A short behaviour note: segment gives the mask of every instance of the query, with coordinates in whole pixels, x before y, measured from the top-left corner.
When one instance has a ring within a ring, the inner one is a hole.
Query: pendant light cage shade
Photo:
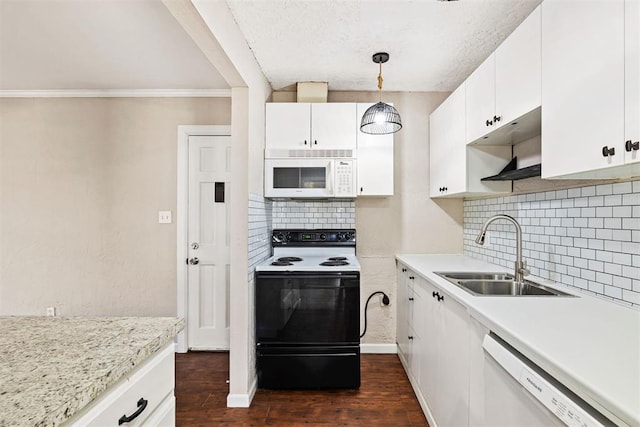
[[[396,109],[392,106],[382,102],[378,102],[367,109],[363,115],[361,120],[360,129],[364,133],[377,135],[394,133],[398,131],[402,128],[402,124],[400,115]]]

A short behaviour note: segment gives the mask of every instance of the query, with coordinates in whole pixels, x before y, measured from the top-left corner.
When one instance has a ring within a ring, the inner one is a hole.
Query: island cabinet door
[[[170,343],[112,387],[108,389],[91,403],[69,422],[70,426],[76,427],[85,426],[139,426],[149,424],[151,420],[163,421],[159,425],[154,421],[154,425],[175,426],[175,411],[174,388],[175,354],[174,344]]]

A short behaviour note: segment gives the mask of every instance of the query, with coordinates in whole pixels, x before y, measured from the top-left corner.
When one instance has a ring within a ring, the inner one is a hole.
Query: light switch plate
[[[164,224],[168,224],[172,223],[172,212],[170,211],[158,211],[158,223]]]

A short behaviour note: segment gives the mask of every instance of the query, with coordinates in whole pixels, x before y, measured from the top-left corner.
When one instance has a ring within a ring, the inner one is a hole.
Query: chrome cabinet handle
[[[189,259],[189,264],[194,265],[200,264],[199,263],[199,259],[196,257],[194,257]]]

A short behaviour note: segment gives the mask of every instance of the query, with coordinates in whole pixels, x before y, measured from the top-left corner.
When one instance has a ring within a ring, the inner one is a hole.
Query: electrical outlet
[[[46,315],[49,316],[56,316],[55,307],[47,307],[46,311]]]
[[[391,302],[391,294],[387,294],[387,295],[389,298],[389,304],[387,305],[385,305],[383,301],[384,299],[384,295],[379,295],[379,303],[381,307],[387,307],[391,305],[390,300]]]

